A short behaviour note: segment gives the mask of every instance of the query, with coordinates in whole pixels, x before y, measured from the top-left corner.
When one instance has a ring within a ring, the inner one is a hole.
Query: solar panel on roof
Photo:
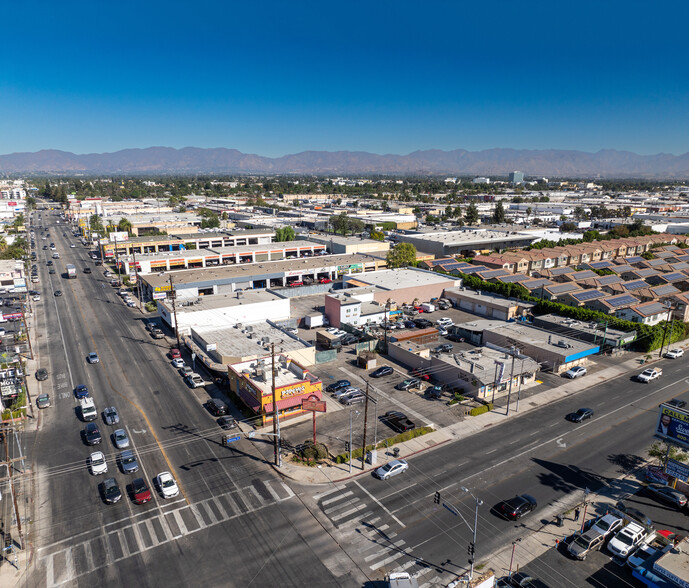
[[[455,262],[451,263],[443,264],[442,267],[447,270],[460,269],[467,265],[469,265],[464,262]]]
[[[641,257],[639,256],[635,256],[633,257],[625,258],[625,262],[629,264],[633,263],[637,263],[645,260]]]
[[[597,290],[587,290],[587,291],[575,293],[571,295],[577,300],[581,302],[590,300],[604,296],[604,294]]]
[[[635,297],[628,295],[624,295],[624,296],[605,299],[611,306],[616,307],[628,304],[632,304],[638,301]]]
[[[612,265],[609,261],[602,261],[598,262],[595,262],[589,265],[593,268],[596,269],[603,269],[608,267]]]
[[[655,295],[660,295],[673,294],[679,292],[677,288],[671,284],[667,284],[665,285],[659,286],[652,289]]]
[[[609,276],[604,276],[599,279],[599,283],[602,284],[606,285],[604,284],[618,283],[622,281],[622,280],[623,279],[618,276],[614,275],[607,275]]]
[[[631,291],[637,290],[643,288],[645,288],[649,286],[647,283],[642,280],[639,280],[630,282],[624,284],[624,288]]]
[[[471,274],[488,270],[488,268],[484,266],[470,266],[462,269],[462,273],[469,274]]]
[[[686,279],[687,277],[686,275],[679,272],[673,272],[675,273],[666,274],[661,277],[664,279],[670,281],[676,281]]]

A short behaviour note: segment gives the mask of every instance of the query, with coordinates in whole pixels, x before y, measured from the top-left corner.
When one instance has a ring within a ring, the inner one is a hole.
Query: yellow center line
[[[111,390],[134,407],[141,415],[144,419],[160,450],[168,466],[169,470],[173,475],[184,498],[189,506],[191,502],[186,494],[178,476],[169,458],[156,434],[148,417],[142,408],[135,402],[121,393],[113,384],[106,369],[105,375]],[[75,293],[70,282],[68,282],[69,287],[76,303],[94,349],[98,352],[98,347],[86,321],[84,313],[78,297]],[[115,360],[118,364],[124,378],[128,381],[126,373],[116,354],[113,353]]]

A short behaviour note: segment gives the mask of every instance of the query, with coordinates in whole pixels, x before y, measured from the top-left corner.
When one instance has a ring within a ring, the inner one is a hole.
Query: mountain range
[[[143,149],[126,149],[110,153],[77,154],[58,150],[46,150],[0,155],[0,173],[100,174],[299,174],[344,175],[389,174],[394,175],[433,175],[438,174],[504,176],[514,170],[523,171],[526,177],[595,178],[653,178],[682,179],[689,178],[689,152],[678,156],[670,154],[641,155],[629,151],[603,150],[593,153],[571,150],[521,150],[498,148],[474,152],[460,149],[450,151],[434,150],[417,151],[406,155],[386,154],[382,155],[359,151],[309,151],[272,158],[225,148],[187,148],[151,147]]]

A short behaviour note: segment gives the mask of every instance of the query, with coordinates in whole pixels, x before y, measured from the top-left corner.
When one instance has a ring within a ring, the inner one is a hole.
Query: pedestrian
[[[577,507],[574,512],[574,520],[575,522],[579,520],[580,514],[580,508]]]

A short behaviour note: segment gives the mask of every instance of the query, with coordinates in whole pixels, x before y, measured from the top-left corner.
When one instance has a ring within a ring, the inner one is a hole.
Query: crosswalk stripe
[[[289,486],[283,482],[280,483],[280,484],[287,494],[286,498],[281,500],[287,500],[295,496],[295,494]]]
[[[171,511],[179,528],[182,535],[184,535],[188,534],[188,530],[180,513],[180,510],[174,510],[176,511]]]
[[[265,498],[261,496],[261,495],[255,487],[255,486],[252,485],[248,487],[249,491],[254,495],[259,502],[259,504],[264,504],[267,502]]]
[[[364,561],[368,563],[368,562],[376,559],[380,557],[385,554],[389,554],[392,548],[401,548],[405,543],[404,539],[399,541],[392,544],[392,545],[364,558]]]
[[[379,568],[400,558],[409,555],[403,552],[399,552],[394,554],[389,557],[384,559],[369,566],[371,570],[376,570]]]
[[[338,504],[327,509],[324,509],[324,513],[331,518],[330,516],[331,514],[356,504],[360,502],[360,498],[354,497],[345,502],[341,504]]]
[[[151,542],[153,546],[157,546],[160,542],[158,538],[157,534],[151,520],[147,519],[144,522],[151,538]],[[165,537],[166,542],[169,537],[168,533],[165,527],[168,524],[162,520],[165,518],[162,516],[157,517],[161,524]]]
[[[265,481],[264,484],[266,488],[276,502],[278,502],[281,500],[275,489],[271,487],[270,481]]]
[[[54,584],[54,554],[49,554],[45,561],[46,561],[46,586],[49,588],[53,588]]]
[[[199,525],[199,528],[204,528],[207,526],[202,516],[199,511],[197,504],[190,504],[189,509]]]
[[[321,500],[320,499],[330,495],[343,489],[347,487],[344,485],[338,485],[325,492],[314,495],[313,494],[313,499],[317,501]]]
[[[94,569],[95,567],[91,545],[90,541],[86,541],[88,542],[84,542],[84,549],[87,569]]]
[[[219,523],[218,519],[210,505],[211,499],[199,503],[199,507],[202,504],[211,522],[210,521],[209,525],[213,525]]]
[[[371,511],[364,511],[360,515],[353,518],[337,526],[343,530],[349,527],[361,524],[363,518],[373,513]]]
[[[220,500],[214,498],[213,502],[215,506],[220,514],[221,518],[221,522],[226,520],[230,517],[229,516]]]
[[[144,541],[137,524],[136,523],[131,526],[135,540],[137,544],[137,552],[141,552],[145,545]]]
[[[353,491],[347,491],[333,498],[330,498],[326,500],[320,501],[321,506],[325,506],[331,503],[336,502],[348,496],[353,495]]]
[[[330,517],[333,522],[336,522],[346,517],[359,511],[360,511],[360,507],[356,506],[355,507],[343,512],[336,515],[337,516]]]
[[[115,535],[118,539],[123,555],[120,559],[126,558],[130,555],[128,546],[123,534],[123,530],[119,529],[110,535]]]

